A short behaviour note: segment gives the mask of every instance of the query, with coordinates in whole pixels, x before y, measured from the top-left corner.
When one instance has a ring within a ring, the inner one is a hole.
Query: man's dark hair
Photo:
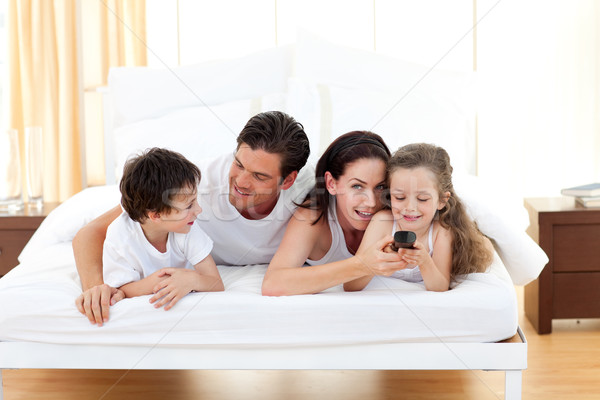
[[[237,139],[237,150],[242,144],[246,144],[253,150],[261,150],[273,154],[279,154],[281,157],[280,171],[282,179],[288,176],[291,172],[300,170],[305,165],[310,154],[309,140],[304,130],[303,126],[292,117],[280,111],[271,111],[258,114],[251,118],[242,130]]]
[[[140,155],[130,159],[125,164],[122,178],[120,182],[121,204],[131,219],[141,223],[147,218],[148,212],[166,212],[172,209],[171,200],[181,193],[181,189],[190,189],[196,191],[201,178],[201,173],[197,166],[192,163],[179,153],[159,148],[150,148]]]

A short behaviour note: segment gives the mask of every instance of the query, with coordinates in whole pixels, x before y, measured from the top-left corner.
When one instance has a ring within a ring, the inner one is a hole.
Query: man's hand
[[[114,288],[106,284],[102,284],[93,287],[83,292],[75,301],[78,310],[89,319],[90,323],[100,326],[109,319],[109,308],[126,297],[120,289]]]

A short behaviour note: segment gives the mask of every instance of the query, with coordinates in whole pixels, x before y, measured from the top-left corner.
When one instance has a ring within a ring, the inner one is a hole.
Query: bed
[[[527,367],[527,342],[519,326],[514,284],[523,285],[536,278],[547,262],[546,254],[524,233],[529,220],[520,200],[506,195],[498,201],[494,188],[473,175],[476,170],[475,91],[473,74],[429,70],[417,65],[333,45],[305,35],[293,46],[270,49],[241,58],[172,69],[122,68],[111,70],[105,108],[105,147],[107,186],[87,188],[63,203],[47,217],[19,257],[20,264],[0,280],[0,370],[11,368],[123,369],[462,369],[501,370],[506,372],[505,399],[521,398],[521,371]],[[71,249],[71,240],[80,227],[120,201],[116,182],[125,159],[131,154],[152,145],[176,149],[201,166],[204,159],[235,149],[235,136],[250,116],[271,108],[286,111],[303,123],[311,141],[311,163],[335,136],[356,129],[370,129],[384,136],[391,149],[412,141],[430,141],[446,147],[455,163],[455,186],[481,230],[493,240],[497,251],[488,272],[464,276],[448,293],[426,292],[423,285],[383,277],[374,279],[364,291],[345,294],[340,286],[315,295],[266,297],[259,293],[266,265],[236,267],[218,266],[227,290],[219,293],[191,293],[168,312],[150,307],[147,296],[122,301],[111,308],[111,320],[101,328],[92,325],[74,308],[74,300],[81,291]]]

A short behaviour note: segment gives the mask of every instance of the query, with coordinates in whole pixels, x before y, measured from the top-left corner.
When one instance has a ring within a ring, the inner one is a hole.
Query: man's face
[[[282,188],[282,179],[280,170],[281,162],[281,155],[266,152],[260,149],[253,150],[247,145],[242,143],[236,152],[229,174],[229,202],[245,217],[251,219],[257,219],[269,214],[277,202],[279,193]]]

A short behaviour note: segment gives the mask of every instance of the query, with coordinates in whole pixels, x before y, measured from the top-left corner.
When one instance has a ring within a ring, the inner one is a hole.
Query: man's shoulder
[[[299,172],[297,177],[294,183],[289,190],[290,190],[294,197],[299,196],[304,197],[313,187],[315,183],[315,173],[314,168],[311,163],[307,163]]]

